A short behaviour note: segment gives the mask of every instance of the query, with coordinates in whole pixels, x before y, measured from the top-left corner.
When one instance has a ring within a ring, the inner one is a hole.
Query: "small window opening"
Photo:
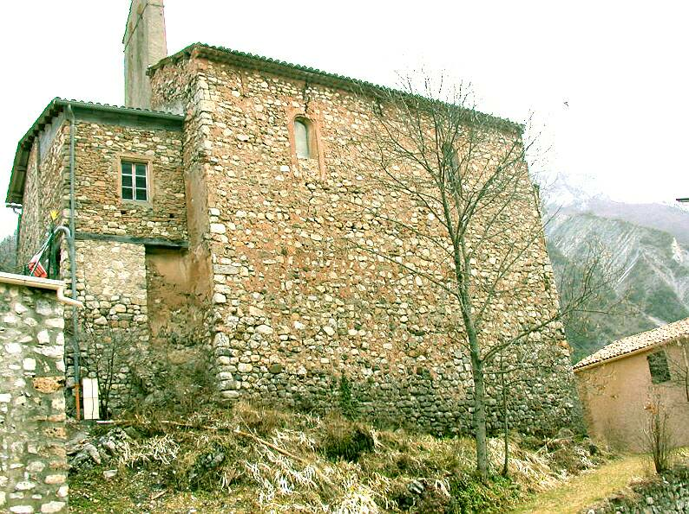
[[[121,192],[123,200],[148,201],[148,184],[147,165],[143,163],[137,163],[126,161],[122,161],[121,166],[121,181],[122,185]]]
[[[666,382],[671,379],[666,353],[663,350],[655,353],[648,355],[647,359],[651,375],[652,383],[655,384]]]
[[[298,158],[308,159],[312,157],[309,126],[309,122],[301,117],[294,120],[294,131],[296,154]]]

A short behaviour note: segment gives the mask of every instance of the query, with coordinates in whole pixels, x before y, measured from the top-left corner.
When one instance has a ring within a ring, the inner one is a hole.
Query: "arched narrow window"
[[[294,132],[296,153],[297,157],[306,159],[311,158],[311,145],[308,121],[302,118],[296,118],[294,121]]]

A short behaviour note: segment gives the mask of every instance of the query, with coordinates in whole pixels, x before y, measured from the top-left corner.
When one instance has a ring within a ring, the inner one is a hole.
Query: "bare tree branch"
[[[373,156],[366,162],[380,172],[377,179],[383,190],[394,192],[407,207],[427,217],[427,222],[401,216],[400,211],[365,202],[365,192],[359,206],[363,216],[372,218],[392,237],[414,236],[419,242],[418,252],[398,254],[359,239],[355,234],[347,239],[354,249],[395,265],[410,275],[421,278],[442,294],[448,312],[447,337],[469,353],[474,389],[474,425],[477,444],[477,469],[484,477],[487,471],[486,420],[486,386],[501,375],[502,385],[517,383],[519,373],[527,371],[536,350],[532,342],[548,331],[562,333],[561,320],[578,309],[592,309],[594,296],[601,290],[606,275],[599,270],[604,261],[594,254],[591,263],[585,263],[569,278],[578,281],[561,309],[555,300],[556,291],[545,255],[545,247],[538,195],[528,176],[526,153],[535,142],[522,139],[523,126],[499,122],[476,111],[467,88],[433,80],[427,75],[408,76],[401,79],[401,91],[378,92],[371,110],[374,128],[371,138],[359,142]],[[529,296],[538,290],[551,302],[536,309],[529,306]],[[553,358],[563,358],[563,349],[556,345]],[[524,360],[505,361],[505,356],[517,354]],[[525,311],[525,315],[515,316],[514,311]]]

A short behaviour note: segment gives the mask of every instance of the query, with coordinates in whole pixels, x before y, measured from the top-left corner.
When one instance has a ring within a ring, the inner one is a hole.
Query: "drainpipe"
[[[60,227],[56,230],[65,229],[65,234],[67,238],[71,272],[71,290],[73,299],[77,300],[76,278],[75,231],[75,146],[76,122],[71,104],[68,104],[66,109],[70,122],[70,164],[69,179],[70,183],[69,198],[70,211],[69,228],[67,231],[66,227]],[[76,413],[76,419],[80,421],[80,355],[78,325],[78,312],[76,308],[72,308],[72,338]]]

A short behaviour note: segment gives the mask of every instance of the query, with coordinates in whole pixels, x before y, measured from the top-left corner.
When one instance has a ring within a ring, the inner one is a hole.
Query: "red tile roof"
[[[689,337],[689,317],[660,327],[652,330],[624,338],[614,342],[606,346],[595,353],[583,359],[573,366],[575,371],[595,365],[601,364],[606,361],[672,341],[676,340],[682,337]]]

